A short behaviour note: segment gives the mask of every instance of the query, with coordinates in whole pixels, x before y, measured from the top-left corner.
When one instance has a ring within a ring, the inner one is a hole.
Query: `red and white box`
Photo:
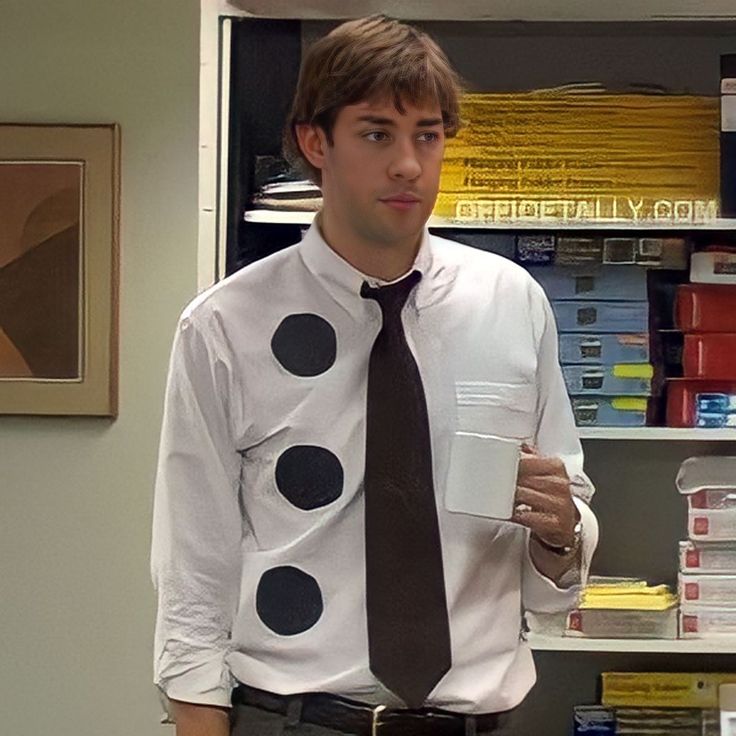
[[[688,458],[681,465],[676,476],[676,485],[679,492],[688,498],[688,535],[691,540],[700,541],[736,541],[736,456],[697,456]]]
[[[681,605],[694,605],[708,607],[732,608],[736,614],[736,575],[685,573],[680,573],[678,579],[679,596]]]
[[[679,493],[688,496],[705,491],[709,494],[714,491],[736,494],[736,456],[719,456],[695,456],[685,459],[680,465],[675,481]],[[715,499],[715,496],[706,495],[705,499]]]
[[[695,509],[724,510],[736,508],[736,489],[732,490],[728,489],[703,489],[687,495],[688,505],[689,509]]]
[[[736,394],[736,380],[693,378],[668,378],[666,384],[667,388],[666,411],[666,425],[670,427],[683,428],[695,427],[697,422],[697,414],[696,409],[697,395],[701,393],[715,393]]]
[[[691,257],[690,270],[690,281],[694,283],[736,284],[736,252],[732,249],[720,249],[716,247],[710,247],[704,251],[693,253]]]
[[[724,543],[699,543],[692,540],[686,540],[679,543],[680,571],[707,574],[731,574],[736,575],[736,544]]]
[[[717,509],[689,509],[688,514],[688,535],[691,540],[714,542],[732,541],[736,542],[736,509],[721,510]]]
[[[726,637],[736,637],[736,608],[714,607],[709,608],[689,605],[681,605],[679,613],[679,637],[685,639],[691,639],[708,638],[721,636]]]

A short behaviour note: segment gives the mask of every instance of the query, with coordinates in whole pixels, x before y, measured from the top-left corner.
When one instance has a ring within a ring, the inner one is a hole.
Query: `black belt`
[[[295,722],[304,722],[359,736],[464,736],[480,732],[493,731],[499,724],[499,713],[468,715],[433,708],[409,709],[397,709],[374,706],[327,693],[307,693],[291,695],[280,695],[241,684],[233,690],[232,705],[244,705],[294,718]]]

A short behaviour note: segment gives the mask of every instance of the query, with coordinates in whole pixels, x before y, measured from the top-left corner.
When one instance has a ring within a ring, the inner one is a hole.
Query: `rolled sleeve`
[[[199,328],[192,315],[184,315],[178,325],[169,367],[154,500],[151,572],[158,603],[154,643],[154,682],[166,699],[229,707],[233,682],[224,660],[229,651],[231,628],[237,606],[241,565],[242,517],[239,508],[241,458],[233,438],[233,420],[230,406],[239,400],[226,349],[217,338],[216,325],[208,323],[206,331]]]

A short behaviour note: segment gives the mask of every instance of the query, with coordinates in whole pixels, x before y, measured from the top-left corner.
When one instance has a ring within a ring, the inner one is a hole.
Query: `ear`
[[[306,124],[298,124],[295,128],[299,146],[304,156],[313,167],[321,170],[324,166],[325,150],[328,145],[324,131],[318,126]]]

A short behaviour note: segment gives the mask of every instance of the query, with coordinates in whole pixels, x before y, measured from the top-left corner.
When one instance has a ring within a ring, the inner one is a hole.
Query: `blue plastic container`
[[[588,426],[603,427],[634,427],[646,425],[646,409],[644,405],[647,400],[643,399],[639,403],[643,405],[639,408],[621,408],[616,405],[622,403],[622,397],[590,396],[570,396],[577,426],[582,427]]]
[[[567,267],[563,266],[529,267],[529,271],[542,286],[549,299],[640,301],[647,301],[647,270],[639,266],[619,266],[613,265],[597,267]]]
[[[618,301],[569,301],[553,300],[552,305],[556,318],[559,332],[636,333],[648,332],[649,303],[645,301],[632,302]]]
[[[559,357],[562,364],[576,364],[609,365],[616,363],[645,363],[649,361],[649,337],[647,333],[605,334],[595,334],[564,333],[559,335]]]
[[[573,395],[595,394],[605,396],[651,396],[651,377],[622,377],[615,374],[616,366],[601,366],[567,365],[562,367],[563,374],[568,392]]]

